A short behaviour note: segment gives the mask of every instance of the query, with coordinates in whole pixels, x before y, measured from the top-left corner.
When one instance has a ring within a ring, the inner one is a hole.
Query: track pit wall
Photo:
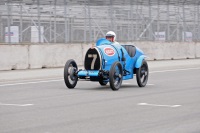
[[[86,51],[93,45],[91,44],[0,44],[0,70],[11,70],[28,69],[45,68],[49,68],[64,67],[66,61],[70,59],[74,59],[78,65],[84,65],[84,59]],[[186,42],[182,43],[176,42],[169,43],[163,42],[127,42],[122,44],[130,44],[134,45],[138,47],[148,56],[148,60],[154,60],[187,59],[191,59],[200,58],[200,43],[196,43]]]

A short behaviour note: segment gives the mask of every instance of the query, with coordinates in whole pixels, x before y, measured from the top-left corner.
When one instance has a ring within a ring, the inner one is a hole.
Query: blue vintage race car
[[[114,44],[104,38],[101,38],[103,39],[99,39],[96,43],[96,46],[94,47],[89,48],[85,56],[84,65],[85,69],[83,70],[78,70],[78,67],[76,63],[73,59],[68,60],[65,65],[64,70],[64,79],[66,86],[70,89],[74,88],[76,85],[78,80],[82,80],[80,79],[86,80],[95,81],[99,82],[102,86],[107,84],[109,82],[112,90],[117,90],[119,89],[121,85],[123,80],[133,79],[135,73],[136,75],[137,82],[139,87],[143,87],[146,86],[148,79],[149,72],[148,67],[148,65],[145,59],[146,56],[144,54],[140,49],[132,45],[124,45]]]

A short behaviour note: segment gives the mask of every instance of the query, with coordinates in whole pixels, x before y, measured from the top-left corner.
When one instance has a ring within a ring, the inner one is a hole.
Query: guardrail
[[[14,45],[7,44],[3,44],[1,45],[0,46],[0,70],[6,70],[25,69],[44,68],[48,68],[63,67],[68,59],[74,59],[77,63],[79,65],[83,65],[83,62],[85,54],[89,47],[91,47],[91,44],[21,44],[23,45],[17,44],[18,45],[12,44]],[[163,42],[137,42],[133,43],[132,42],[122,43],[124,44],[133,44],[138,47],[145,52],[145,54],[149,57],[148,60],[158,60],[177,59],[200,58],[200,43],[194,43],[190,42],[186,43],[186,42],[182,43],[176,42],[169,43]]]

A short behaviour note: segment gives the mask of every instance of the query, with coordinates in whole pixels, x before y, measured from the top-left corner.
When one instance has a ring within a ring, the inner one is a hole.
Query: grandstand
[[[103,37],[107,31],[112,30],[116,32],[117,36],[117,40],[125,42],[130,41],[163,41],[170,42],[175,41],[179,42],[192,41],[200,41],[200,23],[199,25],[200,15],[199,10],[200,0],[2,0],[0,3],[0,43],[12,43],[12,38],[13,34],[18,35],[17,42],[22,43],[27,43],[34,42],[32,38],[37,37],[39,38],[35,42],[46,43],[88,43],[95,42],[98,38]],[[18,27],[17,33],[13,32],[11,26]]]

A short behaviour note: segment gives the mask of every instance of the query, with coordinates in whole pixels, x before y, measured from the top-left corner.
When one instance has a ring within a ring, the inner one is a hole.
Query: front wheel
[[[70,89],[74,88],[76,86],[78,79],[77,74],[76,76],[76,72],[78,69],[76,62],[72,59],[71,59],[67,61],[64,68],[64,79],[66,86]]]
[[[118,90],[121,86],[123,77],[122,64],[121,66],[120,62],[115,62],[111,67],[109,74],[109,80],[111,89],[114,91]]]
[[[148,65],[145,59],[144,61],[143,59],[141,67],[136,69],[136,75],[137,83],[139,87],[145,87],[147,83],[149,74]]]

